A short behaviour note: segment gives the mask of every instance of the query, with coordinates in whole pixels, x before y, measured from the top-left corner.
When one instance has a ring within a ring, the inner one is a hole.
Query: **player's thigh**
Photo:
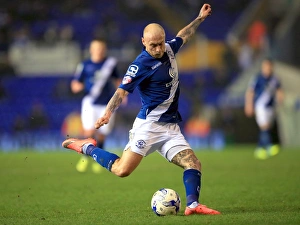
[[[259,128],[263,130],[270,129],[273,123],[274,119],[274,111],[273,109],[263,108],[257,108],[255,113],[256,115],[256,121],[259,127]]]
[[[121,177],[124,177],[129,175],[135,170],[142,160],[143,159],[143,155],[137,154],[139,153],[132,152],[130,148],[126,150],[124,150],[122,155],[112,166],[111,172]]]
[[[195,169],[200,170],[201,166],[200,162],[196,156],[188,143],[182,134],[178,125],[176,124],[170,124],[168,128],[169,138],[169,139],[162,147],[158,152],[168,160],[177,165],[185,169]]]
[[[94,129],[95,117],[94,119],[95,112],[95,108],[93,104],[92,105],[92,100],[88,97],[84,97],[82,101],[81,110],[81,117],[82,125],[84,130],[92,130]]]
[[[177,124],[173,124],[169,123],[162,127],[161,130],[164,135],[160,135],[165,137],[163,140],[163,144],[157,151],[165,158],[169,161],[171,161],[176,154],[182,151],[187,149],[191,149],[191,147],[190,146],[181,132],[180,128]]]
[[[161,129],[161,126],[152,121],[143,120],[143,119],[136,118],[132,128],[129,132],[129,140],[126,146],[125,145],[125,150],[129,149],[129,147],[131,151],[143,156],[146,156],[150,154],[161,147],[166,140],[166,134],[165,136],[166,131]]]

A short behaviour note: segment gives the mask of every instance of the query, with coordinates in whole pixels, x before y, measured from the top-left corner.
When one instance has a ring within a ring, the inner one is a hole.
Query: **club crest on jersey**
[[[166,50],[168,51],[166,51],[171,60],[174,60],[175,58],[175,57],[172,51]]]
[[[147,143],[143,140],[138,140],[135,145],[137,146],[135,147],[139,147],[137,148],[141,149],[145,148],[146,144]]]
[[[132,77],[130,76],[125,76],[122,81],[122,84],[126,84],[131,83],[132,79]]]
[[[169,67],[169,75],[173,78],[175,78],[177,75],[177,73],[175,69],[171,67],[170,69]]]
[[[139,67],[135,65],[131,65],[130,67],[129,65],[128,71],[127,69],[126,75],[130,76],[135,77],[135,76],[139,69]]]

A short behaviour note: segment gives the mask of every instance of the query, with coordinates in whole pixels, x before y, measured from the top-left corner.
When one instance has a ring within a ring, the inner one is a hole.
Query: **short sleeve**
[[[177,52],[178,52],[183,43],[183,39],[181,37],[177,37],[169,41],[166,42],[170,45],[170,46],[172,49],[175,55]]]
[[[250,81],[248,85],[248,89],[249,88],[254,90],[256,88],[258,81],[258,77],[256,76],[254,77],[250,80]]]
[[[119,88],[121,88],[129,92],[130,93],[132,93],[134,90],[146,77],[147,70],[140,64],[133,62],[128,68],[126,74],[125,74],[121,83],[119,86]]]

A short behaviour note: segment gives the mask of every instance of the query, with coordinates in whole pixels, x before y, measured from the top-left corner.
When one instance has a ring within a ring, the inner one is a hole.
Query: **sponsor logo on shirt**
[[[161,65],[163,64],[160,62],[159,62],[150,68],[153,70],[160,66]]]
[[[126,75],[130,76],[135,77],[137,72],[138,72],[139,68],[139,67],[135,65],[131,65],[130,67],[129,65],[128,71],[127,69]]]
[[[131,83],[132,79],[132,77],[131,76],[127,76],[127,75],[123,78],[122,83],[122,84],[126,84]]]

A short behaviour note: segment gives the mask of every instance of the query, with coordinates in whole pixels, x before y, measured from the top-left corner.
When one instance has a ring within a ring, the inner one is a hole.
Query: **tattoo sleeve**
[[[115,112],[115,111],[120,105],[123,99],[123,97],[119,94],[121,93],[116,92],[115,93],[109,102],[107,106],[108,111],[112,113]]]
[[[184,42],[184,44],[188,42],[190,39],[195,33],[198,27],[204,19],[200,18],[202,17],[197,17],[197,18],[185,27],[178,32],[177,36],[182,38]]]

